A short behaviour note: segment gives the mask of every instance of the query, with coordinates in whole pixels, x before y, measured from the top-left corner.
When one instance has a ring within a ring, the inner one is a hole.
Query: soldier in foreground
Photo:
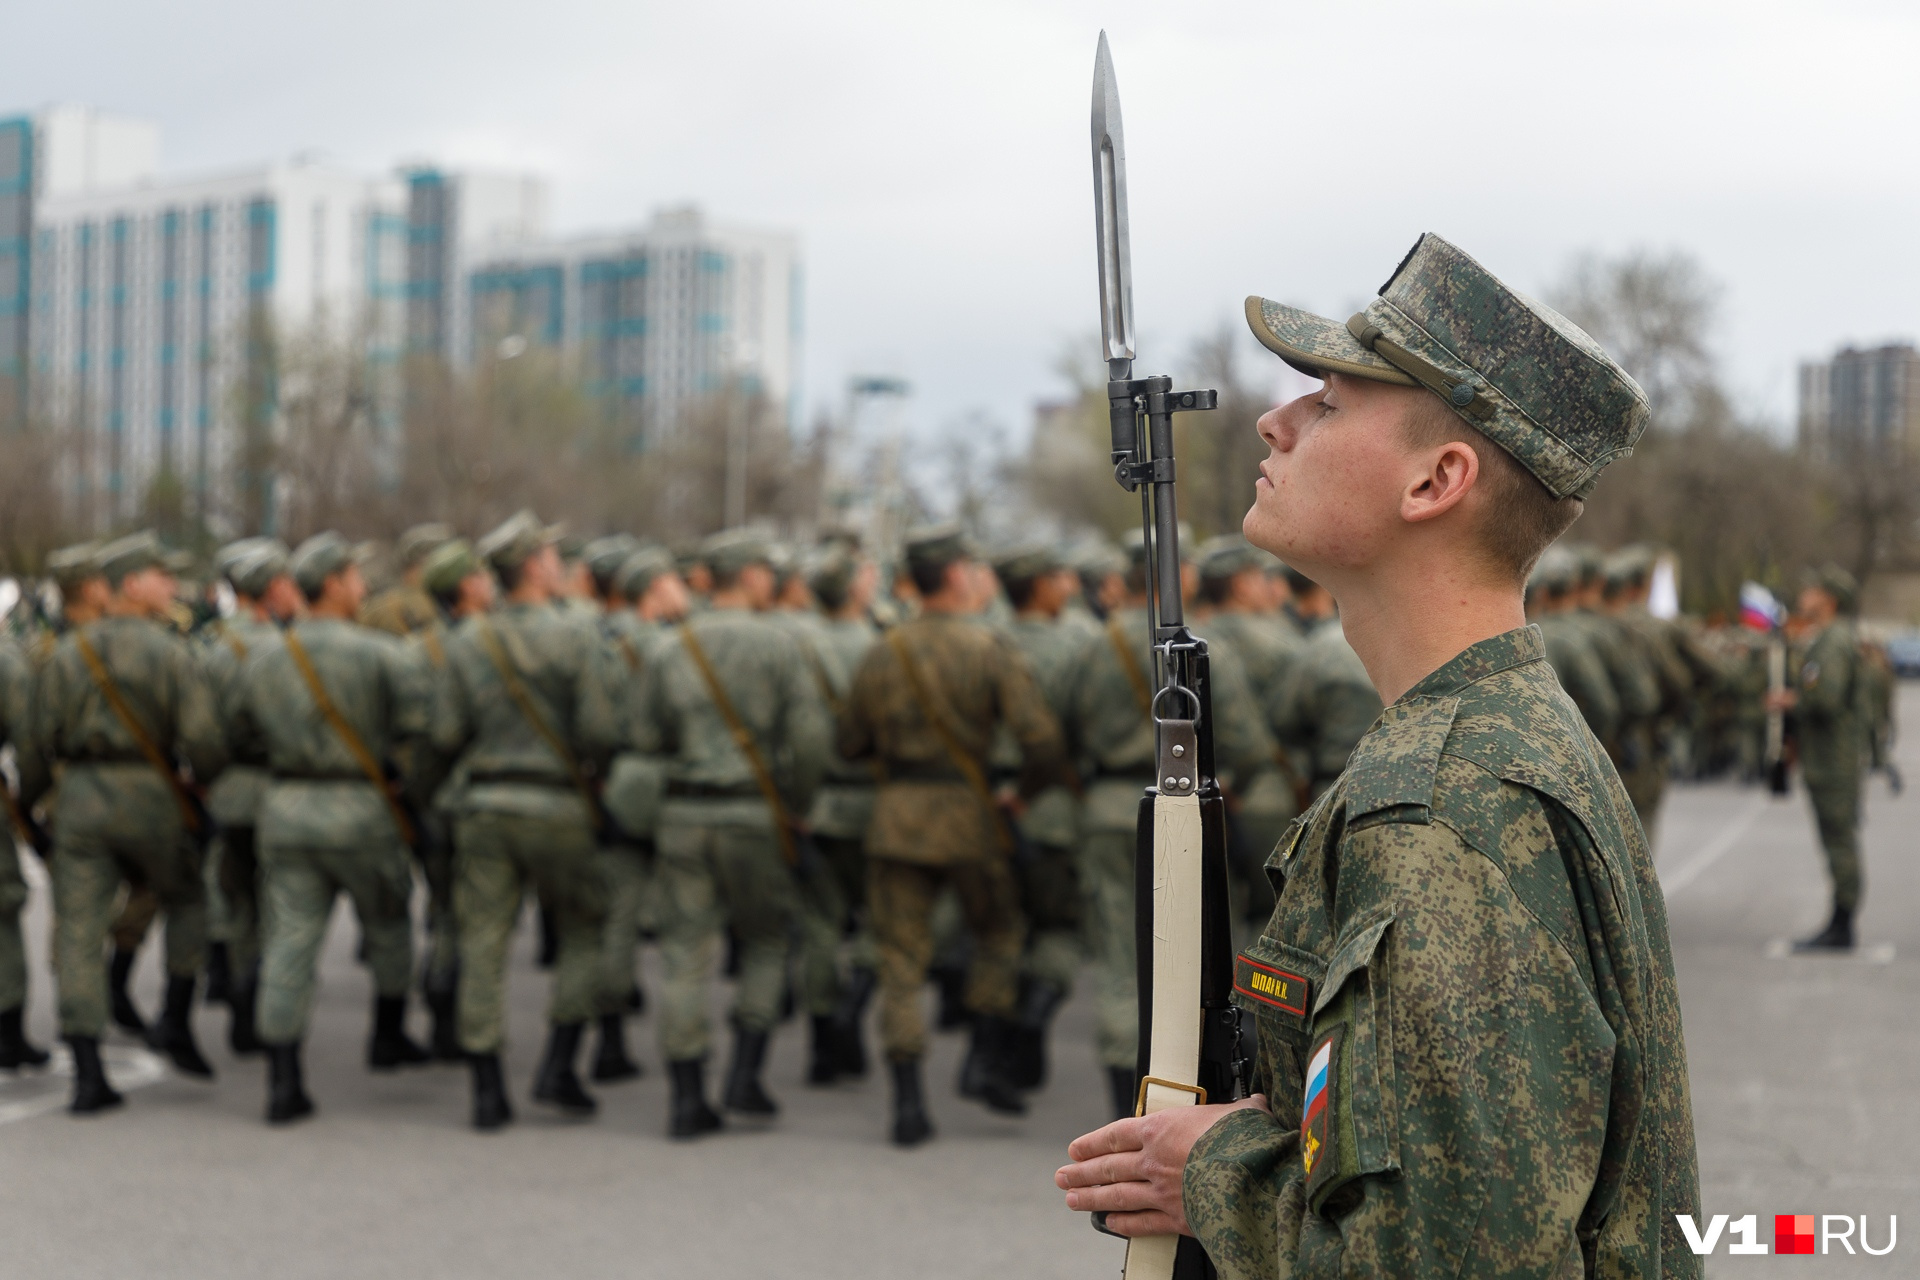
[[[1854,922],[1862,894],[1863,881],[1858,834],[1867,749],[1867,680],[1858,635],[1850,616],[1857,588],[1850,573],[1830,565],[1809,578],[1798,600],[1799,621],[1810,633],[1799,659],[1795,687],[1767,696],[1767,707],[1789,711],[1799,749],[1799,760],[1827,864],[1832,894],[1830,919],[1824,928],[1796,945],[1796,950],[1850,950],[1855,944]]]
[[[235,743],[259,742],[271,765],[272,781],[261,804],[258,832],[265,928],[257,1030],[269,1058],[267,1121],[282,1124],[310,1114],[314,1108],[303,1086],[300,1054],[316,980],[316,966],[337,895],[352,899],[375,988],[373,1027],[367,1065],[382,1071],[427,1062],[430,1055],[405,1035],[406,994],[412,977],[411,870],[407,846],[417,834],[388,780],[393,743],[428,731],[429,677],[398,640],[357,623],[366,589],[353,548],[336,532],[309,538],[292,556],[291,572],[307,601],[307,618],[256,649],[245,667],[232,734]]]
[[[656,875],[662,897],[660,1039],[673,1078],[669,1135],[686,1139],[721,1127],[722,1119],[704,1099],[704,1065],[710,1049],[709,994],[723,928],[731,927],[739,952],[739,973],[733,1005],[734,1049],[721,1101],[729,1111],[766,1120],[779,1111],[760,1080],[771,1034],[779,1020],[799,874],[826,874],[822,866],[802,866],[796,819],[812,801],[831,745],[826,712],[803,658],[786,632],[759,615],[773,600],[772,546],[755,530],[716,534],[703,548],[713,587],[708,608],[652,649],[635,705],[632,743],[641,753],[666,757],[668,785],[658,831]]]
[[[9,789],[0,802],[7,812],[0,816],[0,1070],[47,1064],[49,1054],[25,1040],[24,1011],[28,987],[26,953],[19,920],[29,892],[18,861],[18,845],[36,840],[26,809],[11,792],[9,783],[0,777],[0,789]],[[32,678],[27,660],[10,639],[0,638],[0,749],[11,743],[22,757],[31,750],[26,739]]]
[[[98,1044],[108,1016],[107,970],[102,958],[116,893],[123,881],[148,886],[166,911],[166,1001],[151,1040],[185,1074],[206,1078],[212,1075],[193,1038],[190,1019],[196,981],[205,959],[205,894],[200,865],[190,854],[186,831],[206,819],[179,773],[183,760],[203,784],[225,765],[225,743],[199,663],[167,619],[175,585],[156,537],[146,532],[101,547],[96,563],[110,590],[101,618],[64,636],[36,679],[30,751],[21,761],[23,807],[30,809],[51,786],[54,767],[62,766],[54,814],[55,965],[62,1031],[74,1054],[73,1113],[86,1114],[121,1103],[102,1068]]]
[[[1340,779],[1299,821],[1268,863],[1282,889],[1268,929],[1237,961],[1236,997],[1258,1020],[1255,1096],[1234,1103],[1173,1107],[1078,1138],[1057,1178],[1071,1208],[1106,1212],[1106,1227],[1125,1235],[1195,1234],[1224,1277],[1698,1275],[1674,1214],[1700,1212],[1682,1032],[1661,894],[1630,800],[1545,661],[1538,631],[1525,624],[1521,593],[1531,562],[1575,517],[1603,466],[1628,451],[1648,420],[1645,394],[1582,331],[1507,289],[1453,245],[1426,235],[1372,304],[1346,325],[1252,298],[1247,317],[1262,343],[1326,385],[1260,419],[1269,451],[1244,528],[1250,539],[1326,583],[1387,707]]]
[[[591,1116],[598,1105],[579,1080],[576,1064],[586,1022],[598,1013],[605,890],[596,856],[597,803],[588,772],[604,764],[618,743],[619,729],[595,627],[581,611],[553,607],[562,574],[555,530],[522,511],[482,538],[475,550],[493,569],[507,594],[503,609],[469,616],[447,639],[433,722],[434,747],[457,760],[467,777],[454,822],[454,904],[461,956],[458,1003],[461,1042],[469,1056],[473,1080],[473,1124],[487,1132],[512,1120],[499,1054],[505,1037],[505,960],[524,896],[531,889],[554,915],[559,942],[549,1011],[550,1035],[532,1096],[573,1116]]]
[[[1003,724],[1020,747],[1022,766],[1014,809],[1063,776],[1065,760],[1060,729],[1019,653],[971,616],[978,606],[977,553],[957,527],[935,526],[908,535],[905,562],[920,602],[920,614],[873,645],[860,665],[838,728],[838,750],[847,760],[877,760],[883,777],[868,834],[869,900],[881,963],[882,1033],[893,1081],[892,1140],[912,1146],[933,1135],[922,1092],[921,1062],[927,1041],[921,999],[933,947],[931,917],[935,898],[949,885],[957,895],[974,948],[965,1002],[973,1018],[973,1041],[961,1079],[961,1092],[1004,1114],[1024,1114],[1025,1103],[1012,1079],[1014,1023],[1025,931],[1010,860],[1010,841],[987,772],[995,733]]]

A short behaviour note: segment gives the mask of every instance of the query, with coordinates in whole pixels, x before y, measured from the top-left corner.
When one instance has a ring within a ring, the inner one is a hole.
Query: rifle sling
[[[1146,676],[1130,643],[1120,627],[1117,617],[1109,617],[1106,627],[1107,633],[1135,695],[1135,699],[1142,714],[1151,717],[1152,695]]]
[[[787,811],[770,768],[751,731],[742,719],[690,624],[682,624],[679,630],[685,647],[736,745],[746,759],[771,812],[782,858],[790,867],[798,865],[799,859]]]
[[[481,642],[501,678],[506,691],[524,718],[559,759],[587,806],[590,823],[597,834],[603,827],[600,808],[589,784],[570,749],[541,713],[513,663],[490,619],[482,616],[475,619]]]
[[[289,654],[304,680],[317,708],[373,787],[386,803],[404,844],[414,846],[417,837],[412,823],[390,788],[381,765],[332,700],[312,663],[304,646],[290,627],[284,637]]]
[[[998,820],[997,808],[985,772],[959,740],[935,703],[931,690],[898,629],[887,633],[887,642],[902,665],[913,700],[921,713],[940,740],[944,749],[985,810],[1001,853],[1011,852],[1011,840],[1006,824]]]
[[[198,807],[168,760],[132,710],[99,654],[83,631],[75,630],[76,645],[98,690],[133,739],[140,752],[167,783],[175,798],[187,830],[196,835],[203,833],[203,824]]]

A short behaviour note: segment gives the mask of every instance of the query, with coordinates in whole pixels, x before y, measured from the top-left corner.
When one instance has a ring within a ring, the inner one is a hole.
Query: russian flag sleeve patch
[[[1325,1157],[1329,1133],[1329,1120],[1338,1054],[1338,1029],[1323,1037],[1317,1042],[1308,1058],[1301,1116],[1301,1148],[1304,1171],[1310,1180]]]

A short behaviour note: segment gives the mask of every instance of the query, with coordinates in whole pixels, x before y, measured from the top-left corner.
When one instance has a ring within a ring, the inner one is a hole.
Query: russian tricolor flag
[[[1324,1126],[1318,1123],[1323,1119],[1328,1102],[1328,1087],[1333,1039],[1330,1037],[1321,1043],[1308,1065],[1301,1124],[1303,1160],[1306,1172],[1311,1174],[1324,1144]]]
[[[1764,586],[1754,582],[1745,582],[1740,589],[1740,622],[1749,628],[1760,631],[1772,631],[1785,621],[1787,610]]]

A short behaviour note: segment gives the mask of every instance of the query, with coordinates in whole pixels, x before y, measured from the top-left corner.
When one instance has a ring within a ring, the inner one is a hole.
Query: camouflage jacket
[[[389,810],[339,733],[322,713],[286,642],[255,646],[239,679],[232,730],[234,744],[258,743],[274,776],[261,809],[260,826],[275,842],[309,847],[356,848],[374,842],[391,844],[397,836]],[[333,618],[297,622],[290,631],[303,647],[331,703],[375,760],[391,768],[398,742],[424,736],[430,728],[431,678],[419,651],[383,632]]]
[[[1197,628],[1208,638],[1212,652],[1230,656],[1243,670],[1264,722],[1277,739],[1272,776],[1242,787],[1241,803],[1263,812],[1281,808],[1286,819],[1298,813],[1297,793],[1312,786],[1312,752],[1304,749],[1297,761],[1279,739],[1290,675],[1305,646],[1291,624],[1282,617],[1222,611]]]
[[[942,614],[924,614],[869,648],[857,671],[838,725],[838,750],[848,760],[878,759],[884,777],[867,837],[867,851],[878,857],[940,865],[983,858],[1001,847],[997,813],[987,812],[934,725],[930,723],[890,641],[896,636],[912,657],[934,711],[960,749],[985,776],[998,727],[1005,725],[1021,750],[1020,791],[1030,798],[1064,776],[1065,759],[1060,729],[1025,659],[1005,638],[979,621]]]
[[[1810,785],[1854,785],[1866,765],[1862,755],[1867,745],[1869,689],[1855,626],[1841,617],[1824,628],[1806,644],[1790,682],[1798,697],[1791,716],[1803,774]]]
[[[621,729],[617,708],[607,684],[608,666],[600,637],[590,618],[550,606],[511,604],[492,613],[466,619],[446,637],[432,716],[432,741],[437,751],[454,758],[465,783],[459,802],[464,810],[507,812],[571,820],[584,816],[584,807],[567,764],[546,737],[553,734],[583,773],[598,772],[619,744]],[[488,635],[494,637],[518,684],[548,733],[536,726],[514,696],[498,665]]]
[[[1616,741],[1621,721],[1620,701],[1604,663],[1594,648],[1585,629],[1571,613],[1563,612],[1540,617],[1537,622],[1544,640],[1546,658],[1562,686],[1569,694],[1596,738],[1606,745]]]
[[[876,778],[871,762],[849,762],[831,751],[825,781],[815,799],[808,822],[819,835],[848,840],[862,840],[872,819]],[[821,619],[813,633],[821,662],[809,665],[824,694],[831,689],[826,708],[836,724],[851,690],[852,677],[869,648],[879,636],[879,631],[868,619]]]
[[[1302,646],[1283,683],[1274,717],[1275,729],[1295,768],[1310,773],[1310,795],[1320,795],[1346,767],[1350,753],[1381,711],[1381,701],[1362,662],[1346,640],[1337,618],[1322,620]]]
[[[369,599],[362,607],[359,620],[363,625],[403,637],[422,631],[437,624],[441,618],[430,594],[420,588],[403,584],[388,588]]]
[[[687,624],[731,704],[755,742],[790,816],[804,818],[819,787],[831,748],[831,726],[813,674],[787,632],[764,616],[731,608],[710,610]],[[643,673],[632,726],[632,744],[640,753],[667,757],[668,795],[703,802],[706,821],[769,823],[768,807],[751,762],[737,743],[685,641],[684,627],[662,634]]]
[[[50,788],[52,766],[57,762],[88,764],[147,764],[137,741],[96,684],[76,642],[80,633],[89,639],[125,701],[153,744],[171,762],[186,761],[199,781],[211,781],[226,763],[226,749],[211,690],[188,643],[168,624],[137,617],[109,617],[62,636],[36,677],[29,739],[32,749],[21,757],[22,802],[29,808]]]
[[[11,639],[0,639],[0,747],[14,746],[17,758],[23,758],[32,750],[26,738],[31,705],[32,671],[26,656]]]
[[[1184,1175],[1185,1213],[1222,1275],[1237,1280],[1365,1275],[1525,1277],[1699,1275],[1674,1214],[1698,1214],[1698,1178],[1680,1015],[1661,892],[1639,827],[1618,777],[1546,664],[1540,631],[1529,626],[1473,645],[1399,698],[1360,743],[1344,776],[1291,829],[1267,865],[1280,897],[1266,930],[1236,961],[1234,998],[1257,1020],[1255,1083],[1273,1109],[1230,1112],[1195,1145]]]
[[[265,744],[257,737],[234,734],[242,688],[241,676],[250,655],[280,642],[280,630],[272,624],[237,615],[201,630],[199,653],[228,742],[230,762],[209,790],[207,801],[210,814],[223,826],[245,827],[254,825],[268,785],[269,767]]]
[[[1073,681],[1073,663],[1086,638],[1086,632],[1063,621],[1014,616],[1003,625],[1002,632],[1027,661],[1046,704],[1057,719],[1064,722]],[[1078,836],[1078,806],[1074,795],[1067,785],[1053,785],[1033,797],[1018,824],[1026,839],[1055,848],[1072,848]],[[1005,777],[1015,773],[1021,764],[1021,750],[1010,729],[1003,725],[994,745],[992,760],[994,774]]]

